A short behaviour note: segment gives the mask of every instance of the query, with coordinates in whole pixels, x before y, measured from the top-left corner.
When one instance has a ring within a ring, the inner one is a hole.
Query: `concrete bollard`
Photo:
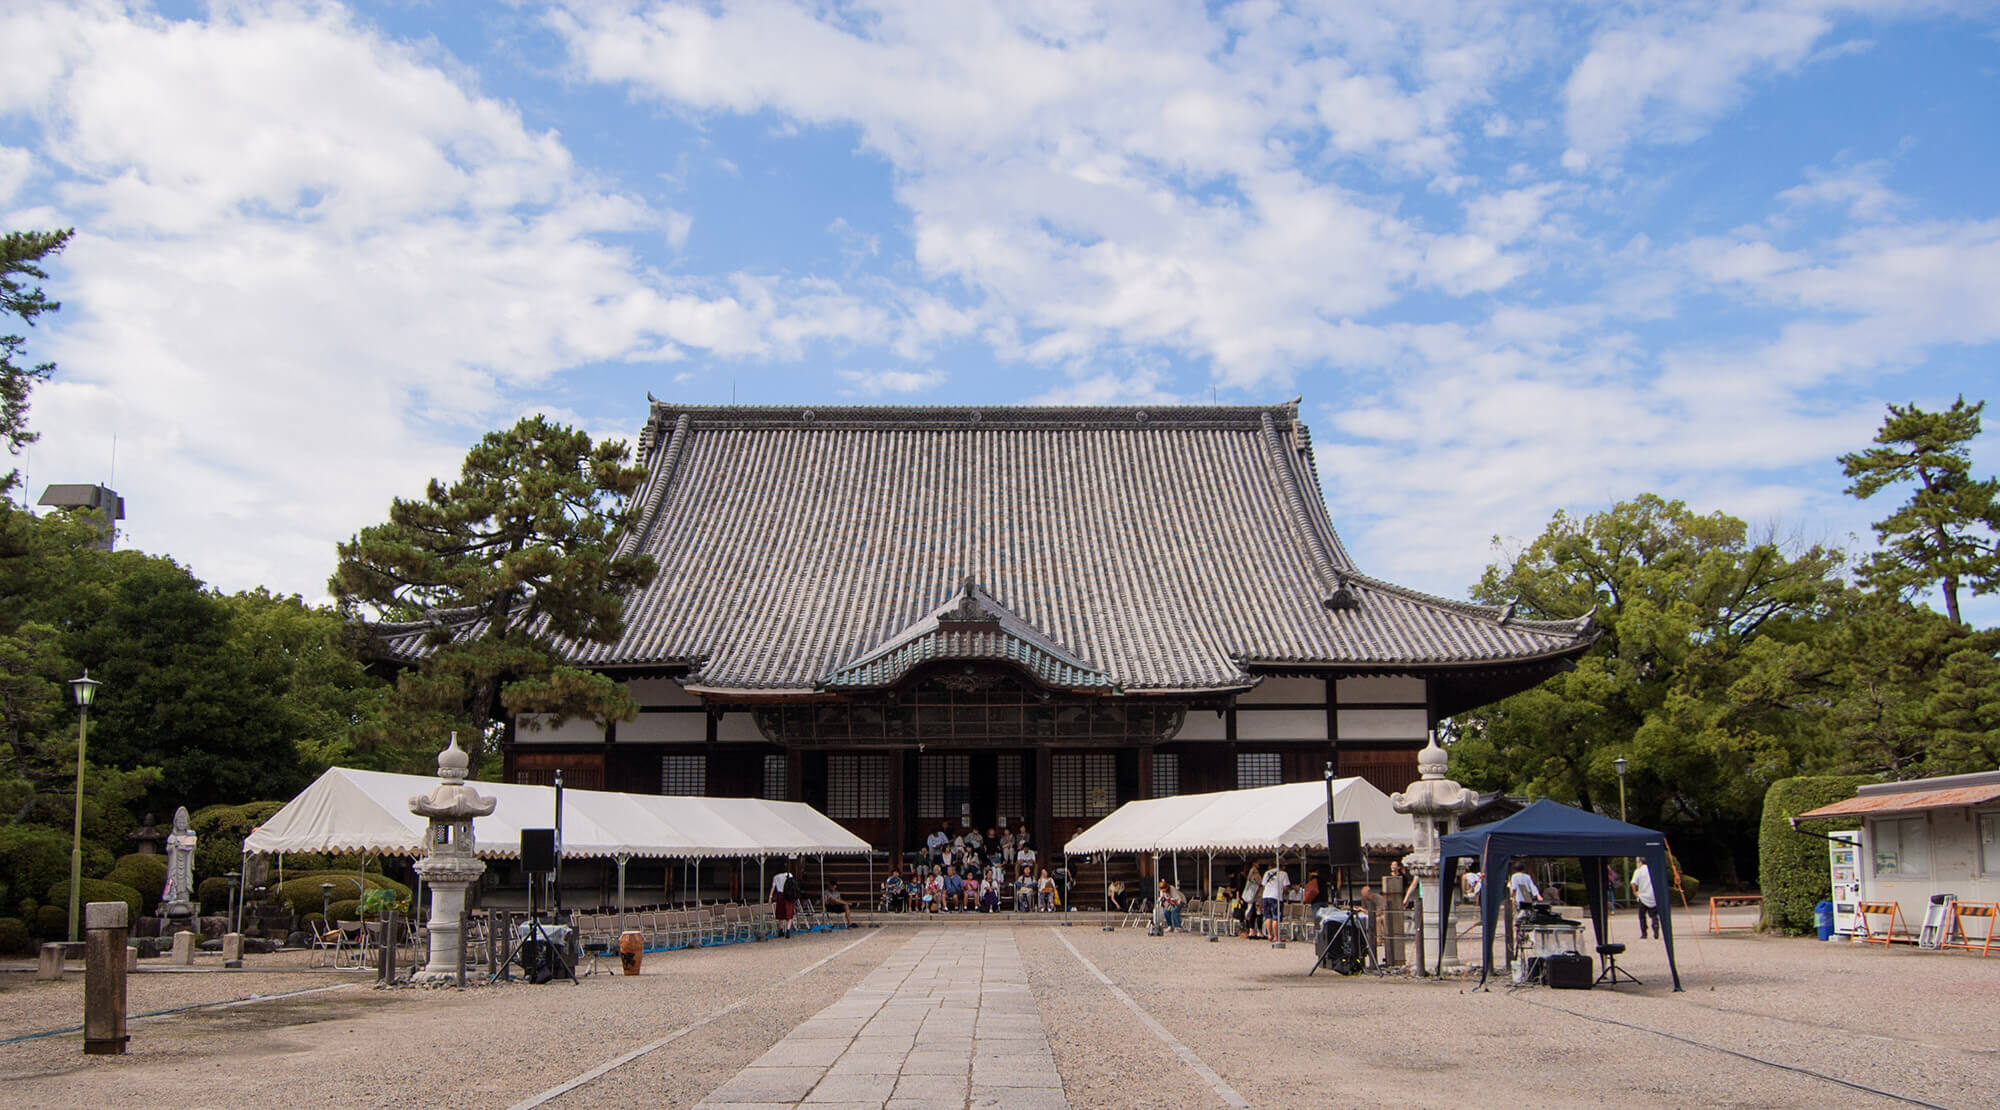
[[[242,968],[243,938],[241,934],[232,932],[224,935],[221,939],[221,952],[224,968]]]
[[[127,980],[126,969],[128,906],[123,902],[94,902],[87,905],[84,912],[85,942],[85,1053],[94,1055],[125,1054],[127,1045]]]
[[[126,951],[126,970],[128,974],[138,972],[139,954],[139,949],[135,946],[128,945]]]
[[[184,967],[192,966],[195,949],[196,933],[184,930],[174,933],[172,953],[170,959],[172,965]]]
[[[37,981],[58,981],[62,978],[64,970],[64,945],[60,943],[46,943],[40,946],[36,977]]]

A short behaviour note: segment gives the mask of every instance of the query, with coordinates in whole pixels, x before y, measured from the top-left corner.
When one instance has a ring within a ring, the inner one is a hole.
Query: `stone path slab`
[[[1068,1105],[1011,930],[926,930],[905,944],[835,1003],[795,1027],[787,1036],[699,1104],[712,1110],[754,1110],[759,1107],[868,1108],[875,1110],[931,1110],[1005,1107],[1014,1110],[1067,1110]]]

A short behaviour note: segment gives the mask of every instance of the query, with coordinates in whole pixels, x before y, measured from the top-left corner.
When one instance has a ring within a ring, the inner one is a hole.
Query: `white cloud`
[[[1823,206],[1844,209],[1850,217],[1858,221],[1874,221],[1891,214],[1905,205],[1905,200],[1883,182],[1890,169],[1888,162],[1872,160],[1831,170],[1816,168],[1807,170],[1807,182],[1779,193],[1779,199],[1795,207]]]
[[[1206,357],[1226,384],[1282,383],[1297,365],[1325,357],[1350,319],[1383,309],[1411,290],[1438,289],[1454,295],[1497,290],[1528,267],[1480,231],[1424,228],[1371,197],[1301,171],[1293,146],[1301,135],[1323,134],[1330,151],[1386,163],[1457,188],[1455,128],[1463,115],[1486,119],[1487,83],[1547,37],[1533,20],[1510,20],[1493,4],[1386,5],[1330,19],[1252,7],[1222,11],[1219,24],[1192,7],[1151,5],[980,7],[974,12],[892,1],[846,12],[786,3],[716,10],[656,2],[638,9],[576,5],[550,17],[581,73],[694,111],[773,112],[805,125],[849,123],[897,170],[897,199],[911,212],[915,260],[929,280],[965,283],[985,314],[1007,318],[1020,343],[1009,354],[1054,363],[1111,345],[1165,345]]]
[[[941,370],[907,370],[881,369],[869,371],[840,371],[837,376],[848,384],[848,392],[873,397],[885,394],[903,394],[924,392],[940,387],[948,376]]]
[[[35,157],[29,150],[0,145],[0,206],[9,203],[24,185],[35,168]]]
[[[311,592],[331,566],[333,541],[381,517],[390,499],[454,468],[466,442],[534,404],[521,400],[580,364],[681,358],[694,349],[715,357],[793,357],[815,342],[886,338],[912,349],[947,327],[917,295],[899,320],[896,290],[859,297],[822,282],[746,275],[681,277],[648,272],[617,239],[634,234],[683,244],[691,217],[650,205],[580,168],[556,134],[528,127],[514,107],[485,95],[426,48],[398,44],[334,6],[221,7],[208,22],[178,22],[108,4],[14,10],[0,17],[0,38],[35,55],[0,77],[0,111],[40,124],[30,152],[55,184],[45,221],[80,229],[60,261],[63,313],[52,321],[42,349],[60,362],[60,376],[35,394],[39,476],[96,475],[115,434],[133,543],[198,561],[200,574],[228,589],[271,582]]]

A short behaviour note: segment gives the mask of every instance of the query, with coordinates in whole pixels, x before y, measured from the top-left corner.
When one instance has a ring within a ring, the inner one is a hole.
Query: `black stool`
[[[1604,964],[1604,968],[1593,984],[1606,984],[1615,986],[1621,980],[1642,985],[1640,980],[1619,968],[1616,962],[1616,956],[1626,951],[1626,945],[1622,943],[1599,944],[1595,950]]]

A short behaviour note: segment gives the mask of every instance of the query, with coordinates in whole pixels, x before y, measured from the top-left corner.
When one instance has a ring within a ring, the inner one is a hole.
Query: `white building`
[[[1800,819],[1860,816],[1863,820],[1861,847],[1862,899],[1870,901],[1899,903],[1904,919],[1920,921],[1933,894],[1950,893],[1967,902],[2000,902],[2000,770],[1909,781],[1863,785],[1856,797],[1799,814]]]

